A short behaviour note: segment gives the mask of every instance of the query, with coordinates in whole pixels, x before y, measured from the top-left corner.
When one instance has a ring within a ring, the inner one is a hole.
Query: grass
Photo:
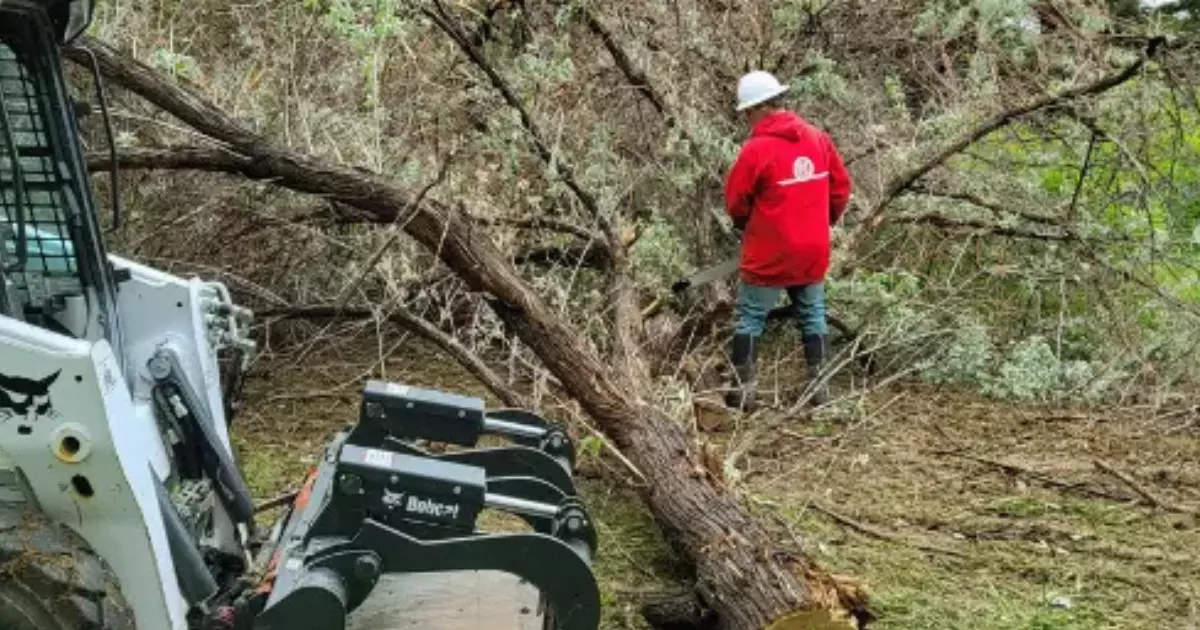
[[[1138,503],[1127,487],[1095,470],[1091,462],[1100,458],[1125,471],[1174,504],[1197,505],[1198,492],[1189,484],[1200,477],[1200,448],[1194,435],[1166,435],[1140,416],[1115,410],[1071,411],[1012,406],[910,386],[872,396],[852,423],[836,417],[791,420],[786,431],[749,450],[740,489],[785,545],[797,541],[827,569],[864,580],[873,598],[878,630],[1131,630],[1200,627],[1200,537],[1195,516],[1164,513]],[[371,366],[353,361],[320,370],[274,360],[249,385],[247,410],[233,432],[255,496],[265,498],[300,482],[331,433],[355,418],[359,375]],[[595,570],[602,590],[604,630],[647,628],[638,612],[642,594],[674,587],[683,573],[637,495],[612,479],[595,475],[594,455],[585,455],[580,490],[595,518],[601,544]],[[388,364],[390,379],[484,396],[485,392],[470,377],[414,345],[403,363]],[[1117,501],[1051,487],[954,454],[960,452],[1019,465],[1065,482],[1131,498]],[[865,536],[808,507],[814,502],[896,539],[892,542]],[[917,544],[952,550],[962,557],[919,550]],[[720,444],[739,436],[717,433],[707,437]]]
[[[1200,628],[1198,605],[1200,542],[1195,516],[1164,513],[1139,503],[1127,487],[1093,469],[1095,459],[1113,462],[1145,483],[1168,469],[1185,478],[1196,472],[1200,453],[1194,436],[1169,436],[1139,415],[1118,410],[1091,410],[1084,413],[1008,405],[912,386],[880,394],[874,404],[900,396],[902,402],[837,427],[831,439],[829,424],[798,422],[790,448],[772,444],[773,458],[756,460],[746,491],[777,507],[776,514],[809,541],[809,551],[829,569],[865,579],[874,597],[879,629],[1130,630],[1171,627]],[[957,451],[1020,465],[1060,481],[1131,498],[1119,501],[1049,486],[953,455]],[[856,521],[897,538],[900,542],[881,541],[851,530],[804,506],[814,500]],[[1186,487],[1153,487],[1154,492],[1186,505]],[[916,543],[954,550],[963,558],[917,550]]]
[[[315,371],[306,363],[277,358],[259,366],[247,385],[244,410],[235,422],[232,435],[237,456],[256,500],[265,500],[297,487],[317,461],[323,446],[334,433],[355,419],[361,379],[355,380],[372,366],[349,360],[343,363],[332,361]],[[576,485],[594,517],[600,545],[595,567],[604,607],[604,628],[646,628],[638,611],[637,593],[670,587],[678,569],[650,515],[632,490],[598,477],[591,453],[581,453],[581,474]],[[480,384],[454,364],[447,362],[416,340],[402,349],[403,360],[388,364],[388,380],[482,397],[492,405],[498,404]],[[486,510],[481,516],[481,526],[491,530],[511,528],[513,521]]]

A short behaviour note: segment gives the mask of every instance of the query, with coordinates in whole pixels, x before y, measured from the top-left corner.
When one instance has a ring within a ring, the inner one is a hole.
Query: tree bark
[[[650,595],[642,602],[641,611],[644,619],[657,630],[714,630],[716,621],[698,602],[693,593],[677,592]]]
[[[696,589],[703,603],[717,613],[722,629],[757,630],[806,611],[841,619],[844,626],[852,626],[850,618],[867,619],[864,594],[821,570],[809,560],[780,550],[761,525],[753,520],[732,493],[708,473],[682,424],[636,397],[637,385],[628,371],[611,369],[523,280],[484,234],[478,232],[471,222],[440,203],[427,199],[403,229],[434,253],[473,290],[481,294],[511,331],[530,347],[613,442],[652,481],[640,491],[671,543],[694,564]],[[94,52],[105,75],[227,146],[224,150],[245,159],[222,158],[209,163],[254,179],[269,180],[294,190],[323,195],[391,222],[410,205],[411,196],[380,177],[351,169],[336,167],[286,149],[248,131],[214,105],[169,81],[156,71],[89,37],[80,43]],[[80,61],[78,50],[71,57]]]

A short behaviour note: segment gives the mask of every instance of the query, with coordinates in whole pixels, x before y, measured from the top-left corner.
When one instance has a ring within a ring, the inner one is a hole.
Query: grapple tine
[[[359,423],[336,436],[289,511],[270,552],[271,558],[261,588],[243,601],[239,609],[244,628],[256,630],[309,627],[319,630],[344,630],[347,616],[358,610],[384,575],[496,570],[523,579],[540,591],[551,630],[595,630],[600,620],[599,592],[591,568],[598,541],[589,513],[577,494],[564,461],[574,462],[561,448],[571,442],[554,437],[562,429],[531,414],[506,410],[494,416],[485,411],[481,400],[373,381],[366,385]],[[470,447],[488,432],[510,437],[516,446],[431,454],[411,443],[422,438]],[[522,518],[534,531],[494,532],[478,531],[478,518],[486,508]]]

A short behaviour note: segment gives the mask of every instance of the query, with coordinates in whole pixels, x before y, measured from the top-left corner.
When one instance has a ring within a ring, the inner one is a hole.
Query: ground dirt
[[[876,392],[830,414],[733,418],[703,435],[722,458],[759,422],[775,422],[777,427],[753,442],[728,472],[752,510],[776,533],[781,544],[805,550],[830,570],[862,580],[873,596],[878,619],[872,627],[890,630],[1079,630],[1200,629],[1200,434],[1195,417],[1155,415],[1148,410],[1023,407],[906,383]],[[255,496],[262,500],[299,483],[332,433],[354,420],[363,379],[380,374],[378,353],[358,346],[316,346],[309,355],[267,356],[247,385],[245,406],[232,431]],[[670,587],[680,574],[647,513],[609,458],[584,455],[581,490],[597,521],[601,546],[596,570],[603,589],[604,629],[644,628],[637,607],[643,593]],[[387,379],[487,397],[485,389],[454,365],[413,342],[399,346],[383,364]],[[1168,508],[1155,507],[1117,477],[1096,467],[1097,461],[1128,475]]]

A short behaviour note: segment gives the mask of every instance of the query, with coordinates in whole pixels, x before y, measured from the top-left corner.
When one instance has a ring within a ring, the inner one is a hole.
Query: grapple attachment
[[[519,577],[541,591],[546,630],[595,630],[599,623],[599,592],[590,566],[598,543],[590,517],[572,482],[574,448],[564,428],[516,409],[489,413],[481,400],[372,380],[366,385],[358,423],[335,437],[260,554],[266,571],[259,589],[238,604],[233,627],[260,630],[344,630],[349,615],[363,603],[383,575],[469,571],[499,571]],[[485,508],[513,514],[524,520],[532,531],[480,532],[478,520]],[[473,448],[488,434],[506,438],[513,445],[436,453],[421,449],[419,440]]]

